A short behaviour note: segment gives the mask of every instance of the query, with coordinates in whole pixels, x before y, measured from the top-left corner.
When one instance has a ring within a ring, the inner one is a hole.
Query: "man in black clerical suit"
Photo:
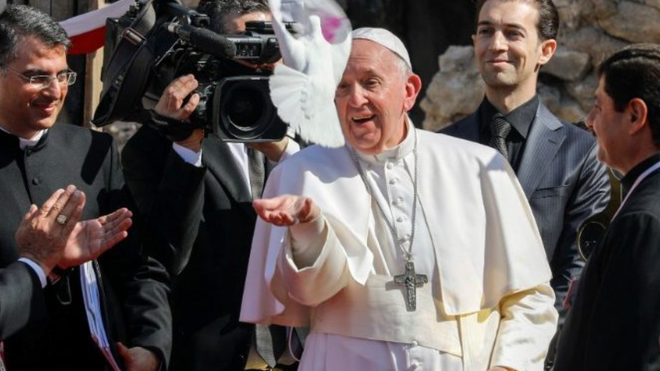
[[[97,218],[130,203],[119,164],[118,154],[109,135],[65,124],[56,124],[57,117],[63,105],[69,85],[75,82],[76,75],[67,68],[66,50],[70,43],[63,28],[46,14],[25,5],[8,5],[0,15],[0,216],[0,267],[10,270],[14,269],[19,255],[15,235],[24,214],[35,204],[42,205],[56,190],[72,184],[87,197],[80,219],[84,220]],[[98,371],[110,369],[110,359],[114,359],[123,370],[166,370],[171,344],[171,318],[168,303],[168,274],[159,263],[142,255],[135,230],[131,228],[128,238],[95,260],[69,272],[62,272],[46,286],[44,294],[31,297],[22,311],[8,320],[14,328],[4,340],[4,353],[7,369],[14,371],[29,370],[75,370]],[[105,357],[92,338],[82,291],[82,272],[88,273],[85,287],[98,287],[97,310],[109,343],[109,356]],[[21,283],[27,291],[35,286],[35,274]],[[55,217],[58,224],[72,223],[67,214],[61,213]]]
[[[108,215],[91,220],[81,222],[80,218],[86,201],[84,193],[70,185],[65,189],[59,189],[39,208],[35,205],[31,206],[21,222],[15,235],[18,259],[14,262],[0,269],[0,341],[14,334],[26,325],[31,319],[31,313],[44,309],[42,305],[34,305],[42,302],[49,276],[54,279],[56,272],[97,258],[104,252],[127,236],[126,230],[131,226],[131,213],[125,208]]]
[[[202,130],[195,130],[187,137],[172,141],[155,130],[147,123],[130,139],[122,153],[122,160],[128,185],[136,199],[140,210],[148,215],[155,239],[165,239],[167,248],[152,252],[174,274],[171,301],[173,314],[174,340],[171,371],[237,370],[266,367],[265,363],[254,353],[255,325],[238,322],[256,215],[251,203],[253,198],[260,198],[259,182],[250,176],[249,168],[257,162],[267,168],[282,160],[300,147],[286,137],[280,142],[260,144],[258,148],[268,159],[254,159],[252,150],[242,143],[225,143],[212,134],[205,138]],[[235,34],[245,30],[245,22],[270,20],[270,12],[264,0],[211,0],[201,2],[198,11],[209,15],[213,31],[222,34]],[[184,105],[185,99],[199,84],[191,74],[175,80],[166,89],[154,110],[162,116],[185,121],[198,103],[200,97],[194,93]],[[254,69],[262,66],[248,66],[227,60],[223,65],[229,76],[254,74]]]
[[[556,295],[556,307],[560,314],[560,326],[566,314],[564,303],[571,282],[577,279],[584,264],[578,252],[576,234],[582,222],[603,210],[608,205],[610,190],[607,169],[596,160],[597,146],[592,136],[586,131],[559,120],[540,102],[536,92],[539,69],[551,59],[557,47],[556,38],[559,26],[558,12],[551,0],[479,0],[477,4],[477,28],[473,38],[478,69],[486,85],[486,95],[478,110],[466,118],[444,129],[442,133],[496,147],[508,159],[519,180],[529,202],[542,238],[553,275],[551,283]],[[497,128],[504,131],[491,131]]]
[[[629,46],[607,58],[598,68],[599,84],[595,94],[595,103],[587,119],[587,125],[593,129],[599,145],[598,159],[623,175],[624,200],[611,222],[600,244],[595,248],[582,274],[576,298],[562,331],[558,347],[555,371],[620,370],[635,371],[660,370],[660,248],[660,46],[656,44],[638,44]]]

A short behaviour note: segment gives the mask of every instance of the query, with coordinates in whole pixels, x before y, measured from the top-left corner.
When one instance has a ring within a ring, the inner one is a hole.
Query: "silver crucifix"
[[[403,274],[394,276],[394,283],[400,285],[404,285],[406,290],[406,304],[408,312],[416,310],[416,288],[428,282],[427,276],[422,274],[416,274],[413,260],[407,260],[405,266],[405,271]]]

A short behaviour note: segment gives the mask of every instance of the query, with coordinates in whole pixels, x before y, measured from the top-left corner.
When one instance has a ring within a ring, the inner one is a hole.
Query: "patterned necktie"
[[[497,150],[508,160],[508,152],[506,143],[506,139],[511,130],[511,124],[500,114],[496,114],[490,124],[491,136],[489,141],[489,145]]]
[[[252,199],[258,199],[262,197],[265,180],[265,172],[264,155],[259,151],[249,147],[247,148],[248,158],[248,170]]]
[[[278,325],[269,325],[255,324],[254,346],[256,351],[263,360],[270,368],[274,368],[282,355],[286,348],[286,328]]]
[[[256,324],[253,342],[255,350],[267,365],[271,368],[275,367],[279,359],[286,349],[286,328],[278,325],[268,325]],[[248,170],[252,199],[258,199],[262,197],[265,180],[266,171],[265,164],[265,156],[259,151],[249,147],[247,148],[248,158]]]

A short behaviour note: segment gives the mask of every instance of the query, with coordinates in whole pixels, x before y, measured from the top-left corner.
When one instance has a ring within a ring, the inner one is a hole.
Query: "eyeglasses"
[[[40,89],[46,89],[51,86],[52,83],[55,79],[59,84],[61,86],[69,86],[75,83],[77,75],[74,71],[67,71],[59,73],[55,76],[49,75],[41,75],[27,76],[19,72],[14,70],[7,67],[6,70],[26,80],[29,84],[35,88]]]

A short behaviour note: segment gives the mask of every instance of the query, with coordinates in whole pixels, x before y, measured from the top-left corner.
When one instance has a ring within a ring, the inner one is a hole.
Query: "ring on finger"
[[[65,225],[67,221],[68,217],[67,216],[63,214],[59,214],[56,219],[56,222],[60,224],[61,225]]]

